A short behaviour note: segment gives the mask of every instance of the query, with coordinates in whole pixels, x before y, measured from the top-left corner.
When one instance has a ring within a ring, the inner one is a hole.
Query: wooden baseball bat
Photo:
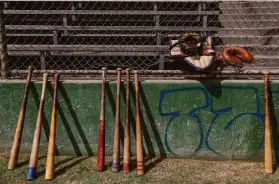
[[[139,175],[143,175],[144,173],[144,166],[143,151],[142,134],[141,124],[140,115],[140,110],[139,93],[139,80],[138,73],[140,73],[136,70],[137,71],[134,71],[135,89],[135,97],[136,103],[135,101],[136,109],[136,144],[137,162],[137,174]]]
[[[25,112],[28,96],[31,80],[33,70],[33,66],[29,66],[28,71],[24,95],[20,109],[19,116],[17,124],[13,142],[13,145],[12,145],[10,157],[8,165],[8,169],[14,169],[16,166],[18,160],[18,156],[20,148],[21,143],[22,133],[25,116]]]
[[[100,112],[99,129],[98,144],[97,163],[97,171],[101,172],[104,170],[105,156],[105,91],[106,73],[106,67],[103,67],[102,70],[102,84],[101,97]]]
[[[29,162],[29,166],[27,170],[27,180],[31,180],[35,179],[37,166],[39,149],[40,142],[40,138],[42,123],[43,112],[45,97],[46,86],[48,81],[48,73],[44,73],[43,78],[42,90],[41,95],[39,110],[37,118],[36,127],[35,129],[33,141],[31,153]]]
[[[130,70],[128,67],[126,70],[126,84],[127,82],[126,89],[126,96],[125,113],[125,122],[124,139],[124,147],[123,164],[123,172],[126,173],[130,172],[130,129],[129,114],[129,110],[130,90],[129,92],[130,86]]]
[[[52,112],[51,121],[49,138],[48,147],[47,158],[46,165],[45,180],[50,180],[54,178],[54,170],[55,152],[55,145],[56,127],[56,114],[57,108],[56,110],[57,104],[57,97],[58,89],[59,75],[60,74],[56,73],[54,75],[54,86],[53,97]]]
[[[114,136],[113,154],[112,171],[115,172],[119,172],[120,168],[120,140],[119,133],[120,127],[119,129],[120,123],[119,125],[120,117],[120,93],[121,77],[121,73],[122,69],[121,68],[117,68],[117,88],[116,105],[115,123]]]
[[[264,83],[265,101],[265,146],[264,150],[265,156],[264,154],[265,164],[265,169],[264,169],[266,173],[273,173],[273,169],[272,154],[272,149],[271,134],[270,119],[269,94],[269,73],[267,72],[265,73],[264,74]]]

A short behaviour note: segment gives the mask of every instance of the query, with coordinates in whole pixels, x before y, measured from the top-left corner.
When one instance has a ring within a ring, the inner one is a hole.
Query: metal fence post
[[[5,40],[5,29],[4,20],[3,16],[4,16],[3,12],[4,8],[4,2],[0,3],[0,53],[1,69],[1,77],[4,79],[6,79],[6,75],[7,73],[6,69],[7,57],[7,46]]]
[[[164,62],[162,61],[164,61],[163,57],[164,59],[163,55],[160,54],[159,57],[159,70],[164,70]],[[156,32],[156,41],[157,45],[161,45],[161,32]],[[159,15],[155,15],[155,25],[156,27],[160,27],[160,17]],[[158,11],[158,7],[157,3],[154,3],[154,11]]]

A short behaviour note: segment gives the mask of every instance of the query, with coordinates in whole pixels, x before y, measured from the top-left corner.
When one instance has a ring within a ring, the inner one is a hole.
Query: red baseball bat
[[[102,85],[101,96],[100,113],[99,128],[98,145],[97,162],[97,171],[101,172],[102,171],[104,170],[105,156],[105,91],[106,73],[106,69],[104,66],[102,69]]]
[[[25,116],[25,112],[28,96],[31,80],[33,70],[33,66],[29,66],[28,71],[26,83],[23,100],[21,105],[20,110],[19,116],[17,124],[14,138],[9,161],[8,165],[8,169],[14,169],[16,166],[18,160],[18,156],[20,148],[21,143],[22,133]]]

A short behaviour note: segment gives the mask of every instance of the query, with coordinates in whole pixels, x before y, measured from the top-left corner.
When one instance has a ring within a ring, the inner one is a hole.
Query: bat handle
[[[27,81],[30,81],[31,80],[31,76],[33,71],[33,67],[31,64],[28,68],[28,70]]]

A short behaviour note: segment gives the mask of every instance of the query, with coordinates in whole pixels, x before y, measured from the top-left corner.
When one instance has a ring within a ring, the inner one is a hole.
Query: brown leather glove
[[[222,54],[223,59],[227,61],[229,63],[227,64],[233,65],[239,67],[243,67],[243,62],[250,63],[252,63],[254,60],[254,58],[252,54],[246,49],[236,46],[233,46],[225,48]]]

